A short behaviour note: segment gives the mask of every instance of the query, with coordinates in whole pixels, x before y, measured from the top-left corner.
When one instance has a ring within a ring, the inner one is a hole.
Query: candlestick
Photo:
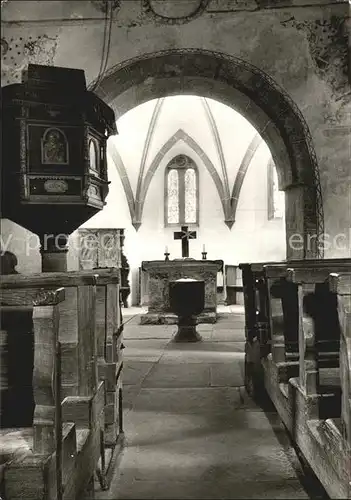
[[[165,257],[165,261],[169,261],[169,257],[170,253],[166,252],[164,253]]]
[[[207,256],[207,252],[202,252],[202,259],[205,260],[208,258],[205,256]]]

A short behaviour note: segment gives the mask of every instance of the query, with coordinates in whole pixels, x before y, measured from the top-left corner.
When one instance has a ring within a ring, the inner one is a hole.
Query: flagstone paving
[[[124,311],[124,317],[128,319],[124,333],[124,425],[126,444],[108,491],[96,493],[96,500],[190,499],[289,498],[312,498],[305,487],[308,483],[289,441],[281,422],[274,411],[264,411],[251,400],[244,388],[244,319],[242,306],[234,306],[221,314],[218,322],[213,325],[197,325],[203,341],[192,344],[182,344],[171,342],[177,327],[173,325],[138,325],[138,316],[128,318],[128,309]]]

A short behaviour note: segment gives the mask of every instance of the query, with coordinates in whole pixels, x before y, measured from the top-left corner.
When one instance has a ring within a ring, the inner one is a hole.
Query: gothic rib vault
[[[259,134],[255,135],[243,157],[237,172],[231,193],[228,177],[228,165],[225,157],[217,124],[209,102],[205,97],[199,97],[204,113],[204,117],[209,128],[214,143],[218,158],[219,170],[214,164],[197,141],[181,128],[168,139],[159,150],[147,169],[148,160],[150,148],[154,139],[160,115],[164,106],[165,98],[157,99],[152,113],[143,147],[138,174],[136,189],[134,194],[125,165],[116,145],[112,142],[109,147],[111,158],[120,178],[126,197],[133,226],[137,231],[142,223],[143,210],[149,187],[153,177],[164,157],[179,141],[183,141],[192,150],[208,171],[215,185],[219,197],[221,201],[225,224],[231,229],[235,221],[237,206],[241,189],[247,170],[256,151],[263,141]]]

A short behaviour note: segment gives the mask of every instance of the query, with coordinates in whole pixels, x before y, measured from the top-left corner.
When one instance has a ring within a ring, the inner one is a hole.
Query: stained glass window
[[[165,190],[166,199],[165,212],[165,224],[198,224],[198,200],[199,196],[198,189],[198,174],[196,166],[192,159],[184,155],[178,155],[170,161],[166,169]]]
[[[188,168],[185,172],[184,180],[185,194],[185,223],[196,223],[196,214],[197,208],[196,199],[196,171],[192,168]]]
[[[280,191],[279,188],[277,172],[276,168],[272,160],[268,163],[268,218],[271,219],[283,218],[285,211],[285,195],[284,191]]]
[[[178,172],[175,168],[168,171],[167,181],[168,203],[167,210],[168,208],[168,213],[167,220],[169,224],[179,224],[179,179]]]

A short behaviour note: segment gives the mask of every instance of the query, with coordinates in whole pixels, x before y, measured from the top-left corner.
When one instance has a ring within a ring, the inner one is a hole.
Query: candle
[[[165,249],[165,253],[168,253],[168,247],[166,244]]]
[[[203,244],[203,252],[205,252],[205,244]]]

